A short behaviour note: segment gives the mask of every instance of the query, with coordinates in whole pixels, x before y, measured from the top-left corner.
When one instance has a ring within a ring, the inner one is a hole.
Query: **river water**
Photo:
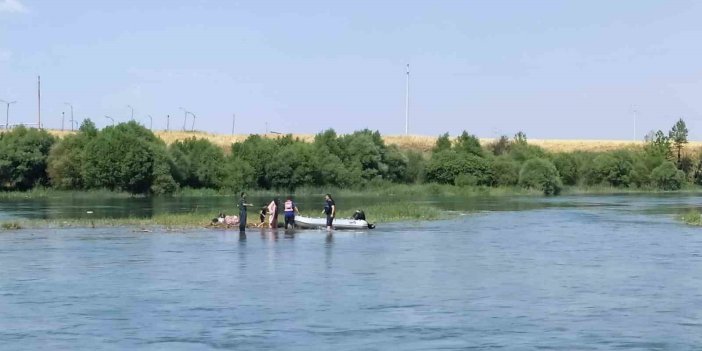
[[[197,230],[143,233],[127,228],[21,230],[0,233],[0,349],[15,350],[62,349],[83,350],[261,350],[434,350],[495,349],[518,350],[689,350],[702,348],[702,230],[677,223],[673,214],[702,206],[702,198],[691,196],[586,196],[505,200],[445,201],[443,207],[464,213],[448,221],[385,224],[372,231],[347,232],[299,231],[292,233],[249,230],[245,236],[231,230]],[[32,216],[21,205],[14,208],[5,203],[0,208],[5,217]],[[37,204],[45,213],[53,211]]]

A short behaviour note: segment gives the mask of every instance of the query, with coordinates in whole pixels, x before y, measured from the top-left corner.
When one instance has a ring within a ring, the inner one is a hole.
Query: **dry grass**
[[[548,151],[555,152],[590,151],[597,152],[636,147],[641,147],[644,143],[640,141],[610,140],[571,140],[549,139],[528,139],[529,144],[540,146]],[[181,140],[193,137],[204,138],[228,151],[232,143],[243,141],[250,135],[246,134],[239,134],[235,135],[217,134],[197,131],[193,132],[173,131],[157,131],[154,133],[168,144]],[[408,149],[423,152],[429,152],[435,144],[436,137],[432,136],[410,135],[411,136],[382,136],[386,143],[392,145],[396,145],[402,149]],[[314,140],[314,134],[293,134],[293,137],[309,143]],[[686,146],[687,152],[702,150],[702,142],[691,142]],[[48,130],[51,134],[61,137],[74,133],[70,131]],[[480,138],[481,145],[486,145],[496,140],[491,138]],[[270,133],[261,136],[268,138],[277,138],[283,135]]]

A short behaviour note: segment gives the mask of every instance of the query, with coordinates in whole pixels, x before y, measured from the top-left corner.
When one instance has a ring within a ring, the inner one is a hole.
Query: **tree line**
[[[252,135],[242,142],[233,143],[229,150],[224,150],[205,139],[190,138],[167,145],[149,130],[133,121],[98,130],[92,121],[85,120],[77,133],[59,139],[42,130],[19,127],[0,135],[0,188],[7,191],[46,187],[65,190],[107,189],[138,194],[172,194],[183,188],[202,188],[236,191],[244,189],[269,189],[292,191],[302,186],[348,188],[355,189],[370,185],[428,183],[452,184],[457,186],[518,187],[537,189],[549,195],[558,194],[564,186],[583,186],[604,185],[621,188],[676,190],[688,185],[702,185],[702,156],[684,152],[688,131],[681,118],[666,135],[662,130],[649,134],[643,147],[636,147],[604,152],[550,152],[528,143],[526,135],[520,132],[512,138],[506,136],[486,145],[481,145],[477,137],[466,132],[455,138],[445,134],[440,136],[430,152],[401,149],[394,145],[386,145],[378,131],[363,130],[341,136],[331,129],[317,134],[312,142],[304,142],[289,135],[273,139]]]

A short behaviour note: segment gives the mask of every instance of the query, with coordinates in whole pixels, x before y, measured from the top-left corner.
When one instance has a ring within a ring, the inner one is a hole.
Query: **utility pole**
[[[38,92],[37,90],[38,96],[38,128],[41,129],[41,89],[40,76],[38,76]]]
[[[153,120],[151,115],[146,115],[149,117],[150,121],[150,128],[148,129],[152,130],[152,128]]]
[[[167,115],[167,124],[166,129],[167,133],[169,131],[170,115]]]
[[[62,116],[61,127],[61,131],[64,131],[64,125],[65,117],[65,113],[66,112],[62,111]]]
[[[14,104],[18,101],[14,101],[8,102],[9,101],[0,100],[0,102],[5,103],[6,105],[6,124],[5,129],[8,130],[9,128],[9,113],[10,105],[13,104]]]
[[[405,126],[405,135],[408,135],[409,121],[409,86],[410,68],[409,64],[407,64],[406,77],[406,96],[405,117],[406,121]]]
[[[195,114],[191,113],[189,114],[191,114],[193,118],[192,123],[191,132],[194,131],[194,127],[196,116]]]
[[[232,113],[232,135],[234,135],[234,126],[236,123],[236,113]]]
[[[639,112],[636,106],[632,106],[632,110],[634,119],[634,141],[638,140],[637,139],[637,121]]]

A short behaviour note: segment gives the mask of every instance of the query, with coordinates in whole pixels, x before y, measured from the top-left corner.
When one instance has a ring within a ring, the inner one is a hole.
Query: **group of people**
[[[268,224],[270,228],[278,228],[278,215],[280,211],[280,202],[276,196],[267,206],[262,207],[259,213],[260,221],[261,226],[265,225],[266,216],[268,213]],[[299,210],[291,196],[288,196],[283,205],[284,221],[285,229],[293,229],[295,226],[295,214],[299,215]],[[332,230],[333,222],[336,215],[336,207],[335,202],[330,194],[326,194],[323,212],[326,216],[326,224],[327,230]],[[239,213],[239,230],[244,233],[247,223],[247,208],[255,206],[247,202],[246,197],[246,193],[242,192],[238,203]]]

